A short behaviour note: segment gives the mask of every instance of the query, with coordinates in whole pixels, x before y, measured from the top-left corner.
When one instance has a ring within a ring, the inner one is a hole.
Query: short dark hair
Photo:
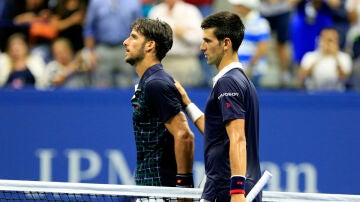
[[[132,24],[131,28],[135,30],[141,34],[144,35],[147,40],[151,41],[155,41],[156,47],[155,46],[156,51],[156,55],[159,60],[161,61],[165,56],[167,52],[171,49],[173,42],[173,33],[171,27],[165,22],[158,19],[140,18],[136,20]]]
[[[230,39],[232,43],[232,48],[235,52],[236,51],[238,50],[243,40],[244,36],[245,28],[243,23],[238,15],[234,13],[227,11],[223,11],[221,12],[215,13],[206,17],[203,21],[200,28],[205,29],[212,28],[216,28],[214,33],[215,35],[218,40],[222,40],[226,38]]]

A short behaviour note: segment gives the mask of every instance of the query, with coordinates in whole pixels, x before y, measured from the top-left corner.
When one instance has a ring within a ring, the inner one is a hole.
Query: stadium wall
[[[123,184],[134,184],[133,175],[136,161],[135,146],[132,130],[131,109],[130,100],[132,96],[132,90],[92,90],[39,92],[35,91],[0,91],[0,135],[1,139],[0,154],[1,161],[0,172],[0,179],[29,180]],[[314,93],[287,91],[259,91],[260,104],[261,160],[263,170],[269,170],[274,176],[265,189],[271,191],[289,191],[355,194],[360,194],[358,187],[360,164],[358,156],[360,152],[360,126],[358,122],[360,114],[360,94],[355,92],[333,93]],[[203,178],[202,135],[192,126],[196,135],[194,175],[197,185]],[[189,94],[202,110],[210,89],[190,89]]]

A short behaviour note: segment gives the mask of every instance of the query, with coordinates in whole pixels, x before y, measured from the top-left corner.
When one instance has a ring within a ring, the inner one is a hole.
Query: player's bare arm
[[[194,135],[190,129],[185,115],[183,112],[179,112],[178,114],[168,120],[165,124],[166,127],[173,136],[174,137],[175,153],[177,165],[177,170],[179,174],[192,173],[193,160],[194,152]]]
[[[231,175],[234,176],[241,176],[245,177],[246,175],[247,158],[245,130],[245,123],[244,119],[236,119],[229,121],[226,125],[226,129],[230,142],[229,154],[230,160]],[[231,201],[245,201],[245,199],[244,194],[232,194],[231,197]]]
[[[175,85],[181,96],[182,102],[185,107],[187,107],[192,103],[186,91],[183,87],[179,82],[175,80]],[[203,114],[201,115],[197,117],[199,118],[195,118],[197,119],[193,121],[195,125],[201,133],[202,134],[204,134],[205,120],[205,118]]]

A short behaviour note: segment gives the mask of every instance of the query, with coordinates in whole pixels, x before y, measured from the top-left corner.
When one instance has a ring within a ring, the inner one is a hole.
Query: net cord
[[[55,182],[30,181],[11,180],[0,180],[0,190],[7,191],[39,192],[56,193],[86,194],[110,195],[127,196],[152,197],[187,198],[200,198],[203,189],[197,188],[186,188],[164,187],[143,186],[129,185],[100,184],[84,183]]]
[[[199,199],[201,196],[202,188],[186,188],[164,187],[141,186],[131,185],[98,184],[86,183],[55,182],[32,181],[13,180],[0,180],[0,190],[7,191],[39,192],[81,194],[118,195],[128,196],[151,197],[187,198]],[[329,194],[321,193],[310,193],[288,192],[263,191],[263,201],[270,202],[281,202],[285,201],[290,202],[295,201],[300,202],[313,201],[311,202],[330,201],[356,201],[360,202],[360,195]]]

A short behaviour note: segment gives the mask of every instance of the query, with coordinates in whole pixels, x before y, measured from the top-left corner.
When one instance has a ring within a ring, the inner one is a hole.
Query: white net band
[[[132,185],[122,185],[102,184],[80,183],[56,182],[25,181],[16,180],[0,180],[0,193],[9,191],[12,192],[23,192],[27,193],[31,192],[48,193],[55,193],[78,194],[110,196],[125,196],[139,198],[145,197],[152,198],[169,198],[173,199],[182,198],[186,198],[193,199],[193,201],[199,201],[201,196],[202,190],[201,188],[187,188],[165,187],[138,186]],[[263,191],[263,202],[280,202],[285,201],[290,202],[295,201],[299,202],[304,201],[310,201],[314,202],[321,201],[360,201],[360,195],[323,194],[317,193],[305,193],[283,192]],[[9,196],[5,196],[8,198],[1,198],[4,194],[0,195],[0,200],[10,201]],[[14,201],[18,201],[20,199],[14,199]]]

